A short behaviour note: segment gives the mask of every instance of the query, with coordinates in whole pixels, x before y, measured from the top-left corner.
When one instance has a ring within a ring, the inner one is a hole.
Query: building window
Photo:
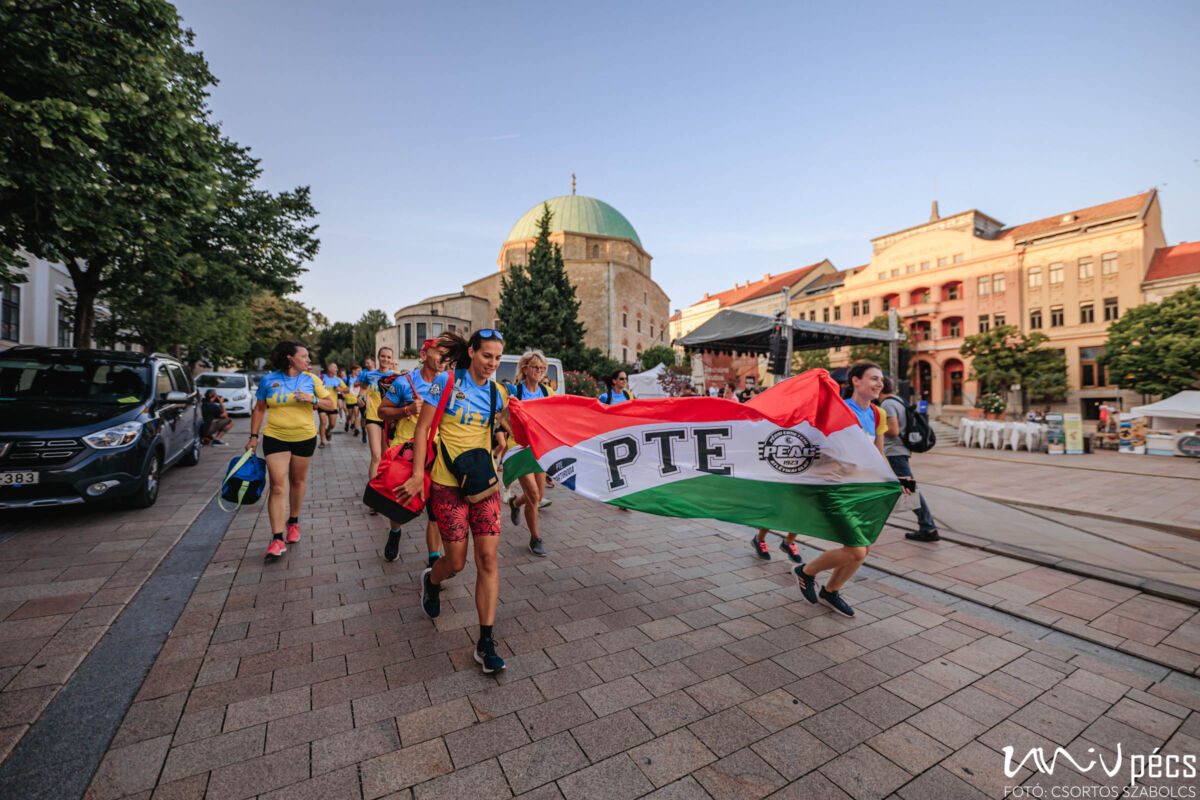
[[[879,280],[884,280],[887,276],[886,272],[879,272],[877,278]]]
[[[945,299],[949,301],[960,299],[960,283],[952,283],[947,286],[945,292]]]
[[[1093,257],[1086,257],[1078,259],[1078,280],[1087,280],[1093,277]]]
[[[1106,372],[1104,366],[1097,363],[1097,359],[1104,349],[1100,347],[1086,347],[1080,348],[1081,386],[1085,387],[1094,386],[1107,386]]]
[[[1031,268],[1028,273],[1028,284],[1029,288],[1040,288],[1042,285],[1042,271],[1040,267],[1036,268]]]
[[[897,268],[891,270],[891,277],[896,277],[900,274],[900,270]]]
[[[861,306],[862,314],[866,315],[870,313],[870,303],[869,299],[865,299],[861,301]]]
[[[65,300],[60,299],[57,304],[57,346],[62,347],[70,347],[72,342],[73,326],[70,320],[70,308]]]
[[[830,322],[830,311],[829,307],[825,307],[822,311],[822,315],[823,317],[822,321],[826,323]]]
[[[809,313],[809,320],[812,321],[816,321],[816,309],[812,309]]]
[[[992,275],[992,290],[994,294],[1004,293],[1006,288],[1006,278],[1004,273],[997,273]]]
[[[1080,324],[1088,324],[1094,322],[1094,310],[1092,302],[1080,304]]]
[[[954,263],[961,263],[964,259],[964,255],[960,253],[961,254],[955,254],[952,259]]]
[[[628,362],[628,347],[622,347],[622,362]]]
[[[977,294],[981,296],[990,294],[991,282],[990,276],[978,277],[977,290]]]
[[[981,315],[978,320],[979,328],[979,332],[982,333],[987,332],[990,328],[990,318],[986,315]]]
[[[1006,324],[1006,317],[1004,313],[993,314],[993,323],[994,327],[998,327],[1002,326]]]
[[[447,324],[447,330],[450,332],[456,332],[456,325],[454,324]]]
[[[649,336],[652,340],[654,337],[654,326],[651,324],[649,327]]]
[[[920,270],[924,271],[930,268],[930,261],[924,261],[920,263]]]
[[[0,309],[0,339],[16,342],[20,340],[20,290],[16,285],[4,283],[2,293],[2,309]]]
[[[961,335],[961,320],[957,318],[953,318],[945,321],[943,327],[943,335],[950,338],[955,338]]]
[[[413,349],[412,334],[412,323],[404,323],[404,349]]]
[[[442,333],[443,324],[439,322],[435,322],[431,324],[431,337],[436,337]]]
[[[915,264],[906,265],[905,270],[906,273],[911,273],[915,272],[916,268]]]
[[[1050,307],[1050,327],[1055,328],[1064,326],[1064,317],[1063,306],[1059,305]]]
[[[1101,259],[1101,271],[1102,275],[1112,275],[1117,273],[1118,269],[1118,253],[1113,252],[1102,254]]]
[[[858,301],[854,301],[852,304],[852,316],[859,316],[860,312],[860,305]]]
[[[622,325],[623,329],[628,327],[627,322],[627,313],[623,312],[622,315]]]
[[[937,260],[937,266],[940,267],[946,266],[948,263],[948,258],[944,257],[939,257]]]
[[[841,317],[841,307],[842,306],[838,305],[833,307],[833,317],[834,321],[840,321]]]
[[[648,304],[648,292],[644,290],[643,295],[643,304],[646,305]]]
[[[592,245],[592,259],[599,259],[599,245]]]
[[[1037,330],[1043,328],[1042,313],[1041,309],[1035,309],[1030,312],[1030,321],[1029,326],[1031,330]]]
[[[1050,285],[1063,284],[1063,272],[1064,264],[1061,262],[1057,262],[1049,265],[1048,270],[1048,281]]]
[[[919,332],[920,339],[923,341],[928,341],[932,339],[932,330],[930,322],[922,322],[917,324],[917,329]]]
[[[428,338],[427,331],[427,323],[423,322],[418,322],[416,325],[416,341],[423,343]]]
[[[1117,320],[1119,316],[1118,298],[1104,298],[1104,321],[1109,322]]]
[[[642,321],[639,319],[635,322],[636,328],[636,332],[640,334],[641,332]]]

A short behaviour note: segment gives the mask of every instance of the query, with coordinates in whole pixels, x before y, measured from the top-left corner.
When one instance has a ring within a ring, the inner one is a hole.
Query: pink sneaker
[[[300,540],[300,526],[296,523],[287,525],[286,533],[286,540],[288,544],[298,543]]]
[[[286,553],[287,548],[283,540],[277,539],[272,539],[267,549],[266,556],[268,558],[277,558]]]

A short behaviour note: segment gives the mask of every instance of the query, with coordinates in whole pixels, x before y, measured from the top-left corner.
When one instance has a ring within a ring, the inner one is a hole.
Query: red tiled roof
[[[763,279],[707,296],[693,305],[717,300],[721,308],[781,291],[783,287],[793,285],[807,274],[825,262],[821,261],[804,267],[777,275],[764,277]]]
[[[1148,192],[1071,212],[1067,212],[999,231],[995,238],[1009,237],[1018,240],[1026,239],[1065,227],[1076,227],[1109,218],[1138,212],[1145,203],[1150,193]],[[1074,218],[1064,222],[1066,216]]]
[[[1175,246],[1158,248],[1153,257],[1145,279],[1146,282],[1178,277],[1200,273],[1200,242],[1186,242]]]

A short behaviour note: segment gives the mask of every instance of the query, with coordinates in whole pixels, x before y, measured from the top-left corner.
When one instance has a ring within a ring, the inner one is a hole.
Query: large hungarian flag
[[[708,397],[635,400],[610,407],[580,396],[557,396],[526,403],[512,401],[511,416],[516,442],[524,447],[505,462],[505,483],[520,473],[541,469],[559,484],[592,499],[653,514],[689,518],[709,518],[796,533],[855,546],[873,544],[902,491],[891,469],[839,394],[839,388],[825,370],[812,370],[780,383],[745,404]]]

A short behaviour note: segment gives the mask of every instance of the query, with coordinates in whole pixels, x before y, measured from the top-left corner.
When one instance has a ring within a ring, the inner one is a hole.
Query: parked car
[[[195,377],[195,384],[202,396],[211,388],[223,399],[226,412],[231,415],[250,415],[254,404],[254,400],[250,386],[250,379],[248,375],[240,373],[203,372]]]
[[[262,377],[269,373],[267,371],[257,370],[239,370],[238,374],[246,375],[249,381],[250,391],[252,395],[257,391],[258,384]]]
[[[162,471],[176,463],[188,466],[197,464],[201,453],[199,393],[183,364],[169,355],[86,349],[19,346],[0,352],[0,509],[68,505],[121,499],[137,507],[151,506],[157,499]]]

